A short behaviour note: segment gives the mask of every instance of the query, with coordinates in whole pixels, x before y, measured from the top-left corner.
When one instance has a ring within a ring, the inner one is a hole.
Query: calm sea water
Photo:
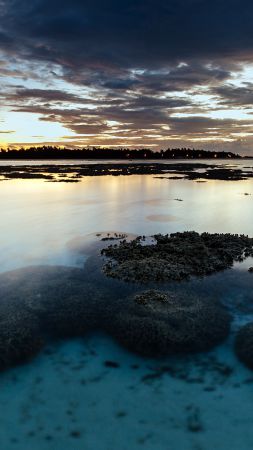
[[[71,252],[72,240],[83,239],[92,233],[115,230],[137,234],[152,234],[188,230],[253,234],[252,225],[253,221],[253,184],[251,180],[237,182],[219,181],[210,181],[206,183],[198,183],[186,180],[164,180],[152,175],[135,175],[124,177],[86,177],[79,183],[53,183],[36,180],[18,180],[2,181],[0,187],[0,201],[1,209],[0,234],[2,239],[0,257],[0,272],[26,265],[37,264],[64,264],[79,265],[78,254]],[[236,161],[236,164],[253,167],[253,161]],[[244,196],[245,192],[252,195]]]
[[[211,353],[174,361],[178,376],[165,375],[154,379],[145,377],[167,362],[142,359],[123,350],[108,337],[97,334],[81,340],[54,343],[32,362],[24,366],[7,371],[0,375],[0,448],[4,450],[133,450],[141,448],[156,450],[250,450],[253,445],[253,432],[252,428],[253,374],[237,362],[232,350],[232,338]],[[0,182],[0,203],[1,207],[0,236],[1,241],[0,272],[41,264],[73,266],[81,267],[91,252],[93,242],[98,241],[97,233],[119,231],[138,235],[190,230],[216,232],[244,233],[253,236],[253,180],[235,182],[221,181],[196,182],[185,180],[166,180],[150,175],[122,177],[87,177],[79,183],[54,183],[35,180],[13,180]],[[252,278],[246,270],[253,261],[247,261],[224,273],[191,282],[191,288],[205,296],[210,290],[233,310],[242,305],[240,313],[236,312],[233,328],[253,318]],[[253,161],[226,161],[226,164],[253,167]],[[231,367],[231,376],[225,376],[216,364]],[[116,361],[120,367],[111,369],[103,366],[106,360]],[[189,424],[197,418],[201,425],[199,430],[191,431]],[[81,163],[67,160],[67,164]],[[182,371],[187,372],[187,377],[182,376]],[[19,165],[27,162],[12,162]]]
[[[111,163],[124,164],[129,162],[134,163],[142,164],[151,163],[167,164],[184,163],[190,163],[194,164],[198,163],[209,164],[223,165],[230,166],[253,166],[253,159],[218,159],[220,160],[212,159],[188,160],[184,159],[170,160],[123,160],[122,159],[116,160],[104,160],[74,159],[73,160],[69,159],[54,160],[50,159],[51,160],[0,160],[0,166],[5,166],[9,165],[18,166],[48,165],[64,165],[97,164],[106,163],[104,164]]]

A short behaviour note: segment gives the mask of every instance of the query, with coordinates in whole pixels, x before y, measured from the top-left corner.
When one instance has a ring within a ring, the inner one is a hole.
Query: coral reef
[[[21,310],[13,306],[5,308],[4,309],[1,304],[0,327],[0,370],[22,362],[34,356],[41,348],[43,344],[43,340],[41,336],[36,317],[31,313],[25,310]]]
[[[98,313],[99,304],[108,303],[106,291],[101,289],[93,283],[88,282],[84,277],[84,271],[81,269],[62,267],[38,266],[38,267],[22,269],[1,275],[0,280],[0,295],[10,303],[16,304],[18,309],[22,308],[36,316],[39,323],[45,334],[58,337],[79,336],[97,327],[99,320],[102,320],[102,315]]]
[[[153,281],[157,282],[174,280],[179,281],[192,276],[203,276],[232,267],[234,261],[240,261],[249,256],[253,256],[253,239],[243,235],[198,233],[190,232],[174,233],[170,235],[155,235],[156,242],[149,245],[143,245],[143,238],[139,237],[129,242],[124,240],[117,245],[112,245],[102,250],[101,254],[109,258],[103,268],[104,273],[109,276],[127,281],[135,281],[143,283]]]
[[[64,267],[34,267],[9,272],[0,276],[0,295],[2,299],[0,306],[0,343],[1,355],[0,364],[2,368],[19,362],[36,353],[42,344],[42,338],[84,336],[86,332],[95,329],[100,329],[107,332],[132,351],[145,355],[157,356],[161,354],[207,350],[224,339],[229,331],[230,317],[216,301],[202,300],[185,293],[177,294],[151,290],[143,292],[138,291],[127,296],[115,294],[112,290],[101,287],[86,275],[84,270]]]
[[[228,336],[230,328],[230,316],[222,306],[215,301],[203,300],[199,298],[178,294],[173,294],[161,291],[149,290],[138,294],[125,300],[125,308],[113,317],[109,327],[108,332],[118,340],[123,345],[130,350],[145,356],[156,356],[174,353],[183,353],[208,350],[222,341]]]

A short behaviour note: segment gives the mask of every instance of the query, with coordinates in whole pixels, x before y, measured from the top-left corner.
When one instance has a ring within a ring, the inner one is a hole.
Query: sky
[[[184,147],[231,151],[242,154],[253,155],[253,2],[248,0],[50,0],[0,0],[0,147],[13,147],[48,144],[71,147],[91,146],[166,149],[170,147]]]

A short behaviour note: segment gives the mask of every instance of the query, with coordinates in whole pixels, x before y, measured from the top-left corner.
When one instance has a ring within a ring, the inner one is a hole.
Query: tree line
[[[151,159],[159,160],[164,159],[210,159],[214,158],[219,159],[236,158],[240,158],[240,155],[229,152],[222,151],[218,152],[213,151],[185,148],[178,148],[156,151],[147,148],[139,149],[118,148],[118,149],[95,147],[82,148],[76,149],[62,148],[51,146],[46,146],[34,147],[32,146],[28,148],[11,149],[13,148],[4,149],[0,149],[0,159],[100,159],[104,160],[117,159],[129,160],[140,159],[140,160]]]

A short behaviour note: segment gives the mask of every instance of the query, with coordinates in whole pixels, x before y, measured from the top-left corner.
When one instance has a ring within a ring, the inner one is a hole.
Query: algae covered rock
[[[0,369],[20,363],[29,358],[38,352],[47,338],[60,337],[82,336],[87,332],[99,327],[103,321],[103,312],[107,312],[108,296],[103,289],[86,279],[82,269],[52,266],[37,266],[11,271],[0,275]]]
[[[42,339],[36,316],[24,310],[19,310],[12,308],[5,309],[4,314],[1,307],[0,309],[0,369],[4,369],[11,366],[21,363],[35,355],[39,351],[43,345],[43,339]]]
[[[184,353],[208,350],[225,339],[229,333],[230,327],[230,316],[220,304],[209,300],[205,300],[180,294],[173,294],[161,291],[149,290],[138,294],[125,300],[126,305],[125,310],[119,312],[113,319],[109,332],[112,335],[123,345],[131,351],[147,356],[155,356],[164,355],[172,353]]]
[[[9,304],[23,306],[23,308],[32,313],[37,319],[44,333],[50,336],[64,337],[77,336],[83,336],[86,332],[98,327],[99,322],[102,318],[103,303],[107,303],[106,293],[95,284],[86,279],[82,269],[54,266],[39,266],[37,267],[30,267],[9,272],[0,276],[0,296],[5,299]]]
[[[82,282],[79,287],[75,286],[74,292],[63,293],[59,288],[59,295],[55,301],[44,303],[43,311],[40,314],[43,320],[43,327],[53,336],[63,337],[82,336],[88,332],[100,328],[102,320],[105,300],[106,295],[98,288],[92,284]]]
[[[0,368],[7,367],[20,362],[34,355],[43,344],[42,338],[80,336],[91,330],[100,329],[108,332],[127,348],[142,355],[157,356],[172,353],[183,353],[208,350],[226,338],[230,325],[230,317],[222,306],[215,301],[199,298],[186,292],[176,293],[154,290],[136,292],[135,285],[125,293],[110,288],[111,280],[107,280],[108,288],[95,282],[81,269],[62,267],[46,267],[41,266],[17,270],[0,275]],[[117,282],[112,284],[122,287],[123,283]]]
[[[241,362],[242,362],[248,367],[253,370],[253,322],[251,322],[242,327],[238,332],[235,341],[235,351],[237,355]]]
[[[158,282],[165,281],[179,281],[194,276],[203,276],[217,272],[231,267],[235,261],[241,261],[248,256],[253,256],[253,239],[243,235],[199,233],[193,232],[174,233],[170,235],[155,235],[155,243],[148,244],[138,237],[130,242],[124,240],[118,244],[112,245],[102,250],[102,255],[108,258],[103,268],[104,273],[108,276],[120,279],[126,281],[132,281],[145,283],[152,281]]]

